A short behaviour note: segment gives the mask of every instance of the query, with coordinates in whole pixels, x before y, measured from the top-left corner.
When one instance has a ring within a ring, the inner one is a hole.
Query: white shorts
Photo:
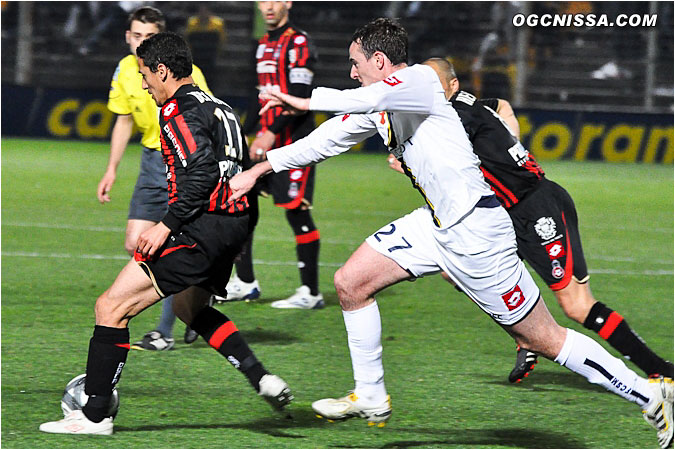
[[[365,240],[375,250],[391,259],[416,278],[444,271],[476,304],[500,324],[512,325],[523,319],[535,304],[540,295],[539,289],[516,253],[517,247],[511,219],[502,207],[485,208],[477,207],[460,222],[448,229],[439,229],[434,226],[430,210],[424,206],[387,225]]]

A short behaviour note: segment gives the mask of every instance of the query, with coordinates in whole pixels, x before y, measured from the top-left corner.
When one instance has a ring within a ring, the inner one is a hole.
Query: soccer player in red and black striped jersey
[[[128,325],[130,319],[168,295],[174,295],[173,307],[177,316],[199,334],[245,376],[257,392],[276,409],[281,409],[293,399],[287,385],[282,379],[269,373],[257,359],[231,320],[207,303],[212,294],[225,295],[225,286],[235,258],[255,226],[257,205],[250,205],[246,196],[231,202],[230,178],[249,165],[247,149],[237,117],[227,104],[199,89],[192,80],[192,59],[188,45],[180,36],[172,33],[159,33],[145,40],[136,50],[144,87],[160,107],[161,151],[166,166],[169,197],[168,211],[162,220],[139,236],[134,257],[120,273],[114,283],[96,302],[96,323],[88,354],[85,393],[90,397],[83,409],[74,411],[62,420],[41,424],[40,431],[70,434],[112,434],[113,423],[108,411],[113,389],[119,380],[130,347]]]
[[[268,31],[260,40],[256,52],[257,89],[244,124],[244,133],[248,135],[255,131],[256,135],[250,146],[250,154],[253,161],[263,160],[268,150],[289,144],[309,134],[314,129],[314,118],[311,112],[297,116],[281,115],[282,108],[272,108],[260,116],[258,112],[264,103],[257,95],[274,89],[300,97],[309,97],[311,93],[316,52],[310,43],[308,35],[290,23],[288,14],[293,2],[275,1],[262,1],[257,3]],[[273,302],[271,306],[277,308],[314,309],[323,308],[324,302],[318,284],[318,264],[320,237],[311,214],[316,167],[306,167],[271,174],[262,179],[258,187],[261,192],[271,194],[276,206],[286,209],[286,217],[295,236],[297,257],[301,283],[295,294],[286,299]],[[227,300],[245,300],[259,298],[260,288],[254,274],[252,256],[252,242],[249,241],[236,265],[237,274],[227,286],[228,294]]]
[[[513,222],[520,256],[527,261],[552,290],[567,316],[595,332],[650,376],[659,375],[673,378],[673,364],[656,355],[631,328],[620,314],[595,299],[589,287],[589,276],[582,248],[575,205],[567,191],[556,183],[546,178],[544,172],[533,156],[519,143],[517,123],[508,102],[498,99],[476,99],[473,95],[461,90],[452,64],[443,59],[433,58],[426,63],[437,71],[449,100],[458,113],[476,154],[481,161],[481,171],[502,205],[506,208]],[[536,355],[524,349],[519,349],[516,366],[509,376],[511,382],[520,381],[536,364]],[[496,112],[505,107],[511,114],[508,123]]]

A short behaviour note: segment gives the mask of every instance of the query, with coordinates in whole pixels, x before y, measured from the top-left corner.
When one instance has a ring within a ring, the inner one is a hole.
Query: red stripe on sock
[[[610,337],[617,327],[623,320],[622,316],[616,312],[612,312],[609,316],[606,322],[599,332],[598,331],[599,336],[606,340]]]
[[[219,349],[223,342],[232,334],[238,330],[232,321],[228,321],[219,327],[214,333],[209,340],[209,345],[216,349]]]
[[[295,240],[296,238],[296,244],[305,244],[310,243],[316,241],[320,239],[319,233],[318,229],[313,231],[305,234],[300,235],[296,235]]]
[[[120,343],[116,344],[115,345],[122,348],[130,349],[130,345],[131,344],[127,343],[118,344]]]

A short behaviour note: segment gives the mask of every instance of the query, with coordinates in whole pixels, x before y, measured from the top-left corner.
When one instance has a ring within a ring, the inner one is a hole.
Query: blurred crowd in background
[[[347,48],[353,29],[376,16],[398,17],[410,34],[410,62],[419,62],[431,56],[449,57],[453,62],[464,88],[484,97],[498,97],[510,100],[517,106],[598,110],[673,111],[673,2],[667,2],[409,2],[308,2],[293,3],[292,19],[296,26],[309,32],[320,57],[315,80],[317,84],[341,88],[357,86],[348,76]],[[223,1],[219,2],[39,2],[2,2],[2,82],[31,86],[93,88],[107,89],[117,61],[128,52],[123,37],[128,13],[142,4],[150,4],[161,9],[167,17],[167,29],[184,34],[192,47],[195,61],[203,70],[215,94],[223,97],[248,95],[255,80],[253,50],[264,29],[254,2]],[[513,27],[512,17],[519,14],[607,14],[611,19],[620,14],[657,14],[656,27]]]

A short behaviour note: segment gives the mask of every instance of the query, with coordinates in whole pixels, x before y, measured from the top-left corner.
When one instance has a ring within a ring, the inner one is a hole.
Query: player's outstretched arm
[[[257,164],[248,170],[247,170],[236,175],[229,180],[229,186],[232,192],[231,196],[227,200],[232,201],[239,199],[253,188],[259,178],[272,171],[272,167],[269,161],[264,161]]]
[[[115,124],[112,131],[110,147],[110,153],[108,165],[105,173],[98,185],[97,190],[97,197],[100,203],[104,203],[112,201],[109,195],[116,178],[116,171],[131,136],[134,122],[131,115],[119,115],[116,120]]]
[[[262,115],[272,108],[280,106],[284,108],[282,115],[299,115],[303,114],[309,110],[310,99],[298,97],[283,93],[279,91],[270,91],[265,93],[261,93],[259,97],[267,102],[260,110],[259,115]]]

